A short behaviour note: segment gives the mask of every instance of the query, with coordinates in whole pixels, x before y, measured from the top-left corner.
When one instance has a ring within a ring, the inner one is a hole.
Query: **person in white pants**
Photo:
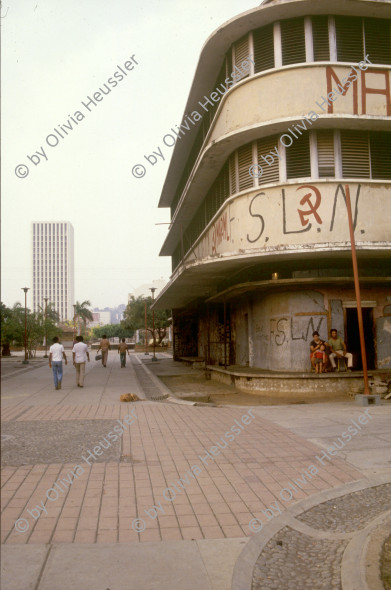
[[[338,337],[338,333],[336,329],[331,329],[330,334],[330,338],[328,341],[328,343],[332,352],[330,353],[329,357],[333,370],[336,368],[336,358],[342,358],[347,359],[348,367],[348,371],[352,371],[353,361],[353,355],[346,350],[346,346],[343,340]]]

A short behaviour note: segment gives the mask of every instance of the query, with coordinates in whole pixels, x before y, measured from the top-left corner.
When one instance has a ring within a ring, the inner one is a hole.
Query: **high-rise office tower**
[[[48,304],[52,302],[62,321],[73,318],[74,288],[74,232],[72,224],[68,222],[32,222],[32,260],[33,308],[35,312],[40,305],[44,309],[44,298],[48,297]]]

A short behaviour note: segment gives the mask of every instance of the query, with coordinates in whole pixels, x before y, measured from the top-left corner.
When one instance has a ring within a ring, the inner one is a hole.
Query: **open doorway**
[[[347,350],[353,354],[354,369],[362,370],[362,363],[359,332],[358,323],[357,308],[346,308],[346,332],[347,336],[346,340]],[[368,369],[375,369],[375,348],[373,328],[373,308],[362,308],[365,345]]]

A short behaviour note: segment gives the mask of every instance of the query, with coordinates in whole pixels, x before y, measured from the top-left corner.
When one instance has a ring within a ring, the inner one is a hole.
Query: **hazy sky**
[[[226,20],[260,4],[251,0],[188,0],[184,1],[164,0],[67,0],[5,0],[2,4],[2,299],[8,306],[21,299],[21,287],[31,286],[31,221],[71,221],[75,231],[75,299],[90,299],[93,307],[114,306],[127,301],[127,294],[141,284],[170,276],[170,258],[158,255],[167,232],[167,225],[155,225],[169,221],[169,209],[157,209],[158,202],[169,162],[161,160],[139,180],[132,176],[132,166],[145,162],[143,157],[162,145],[162,137],[176,124],[180,123],[201,49],[208,36]],[[83,105],[113,74],[133,56],[138,63],[115,87],[89,110]],[[27,157],[42,152],[32,163]],[[166,148],[166,155],[170,158],[173,152]]]

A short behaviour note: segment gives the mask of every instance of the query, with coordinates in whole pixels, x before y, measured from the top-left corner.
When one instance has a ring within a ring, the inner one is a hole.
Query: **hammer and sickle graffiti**
[[[304,188],[311,189],[313,192],[307,193],[300,201],[300,205],[308,205],[308,209],[298,209],[298,211],[301,223],[302,226],[306,226],[310,221],[306,218],[313,214],[318,224],[322,224],[322,220],[317,211],[321,203],[321,194],[318,188],[314,186],[310,185],[301,185],[297,190]],[[315,198],[315,202],[314,203],[310,200],[314,192]]]

